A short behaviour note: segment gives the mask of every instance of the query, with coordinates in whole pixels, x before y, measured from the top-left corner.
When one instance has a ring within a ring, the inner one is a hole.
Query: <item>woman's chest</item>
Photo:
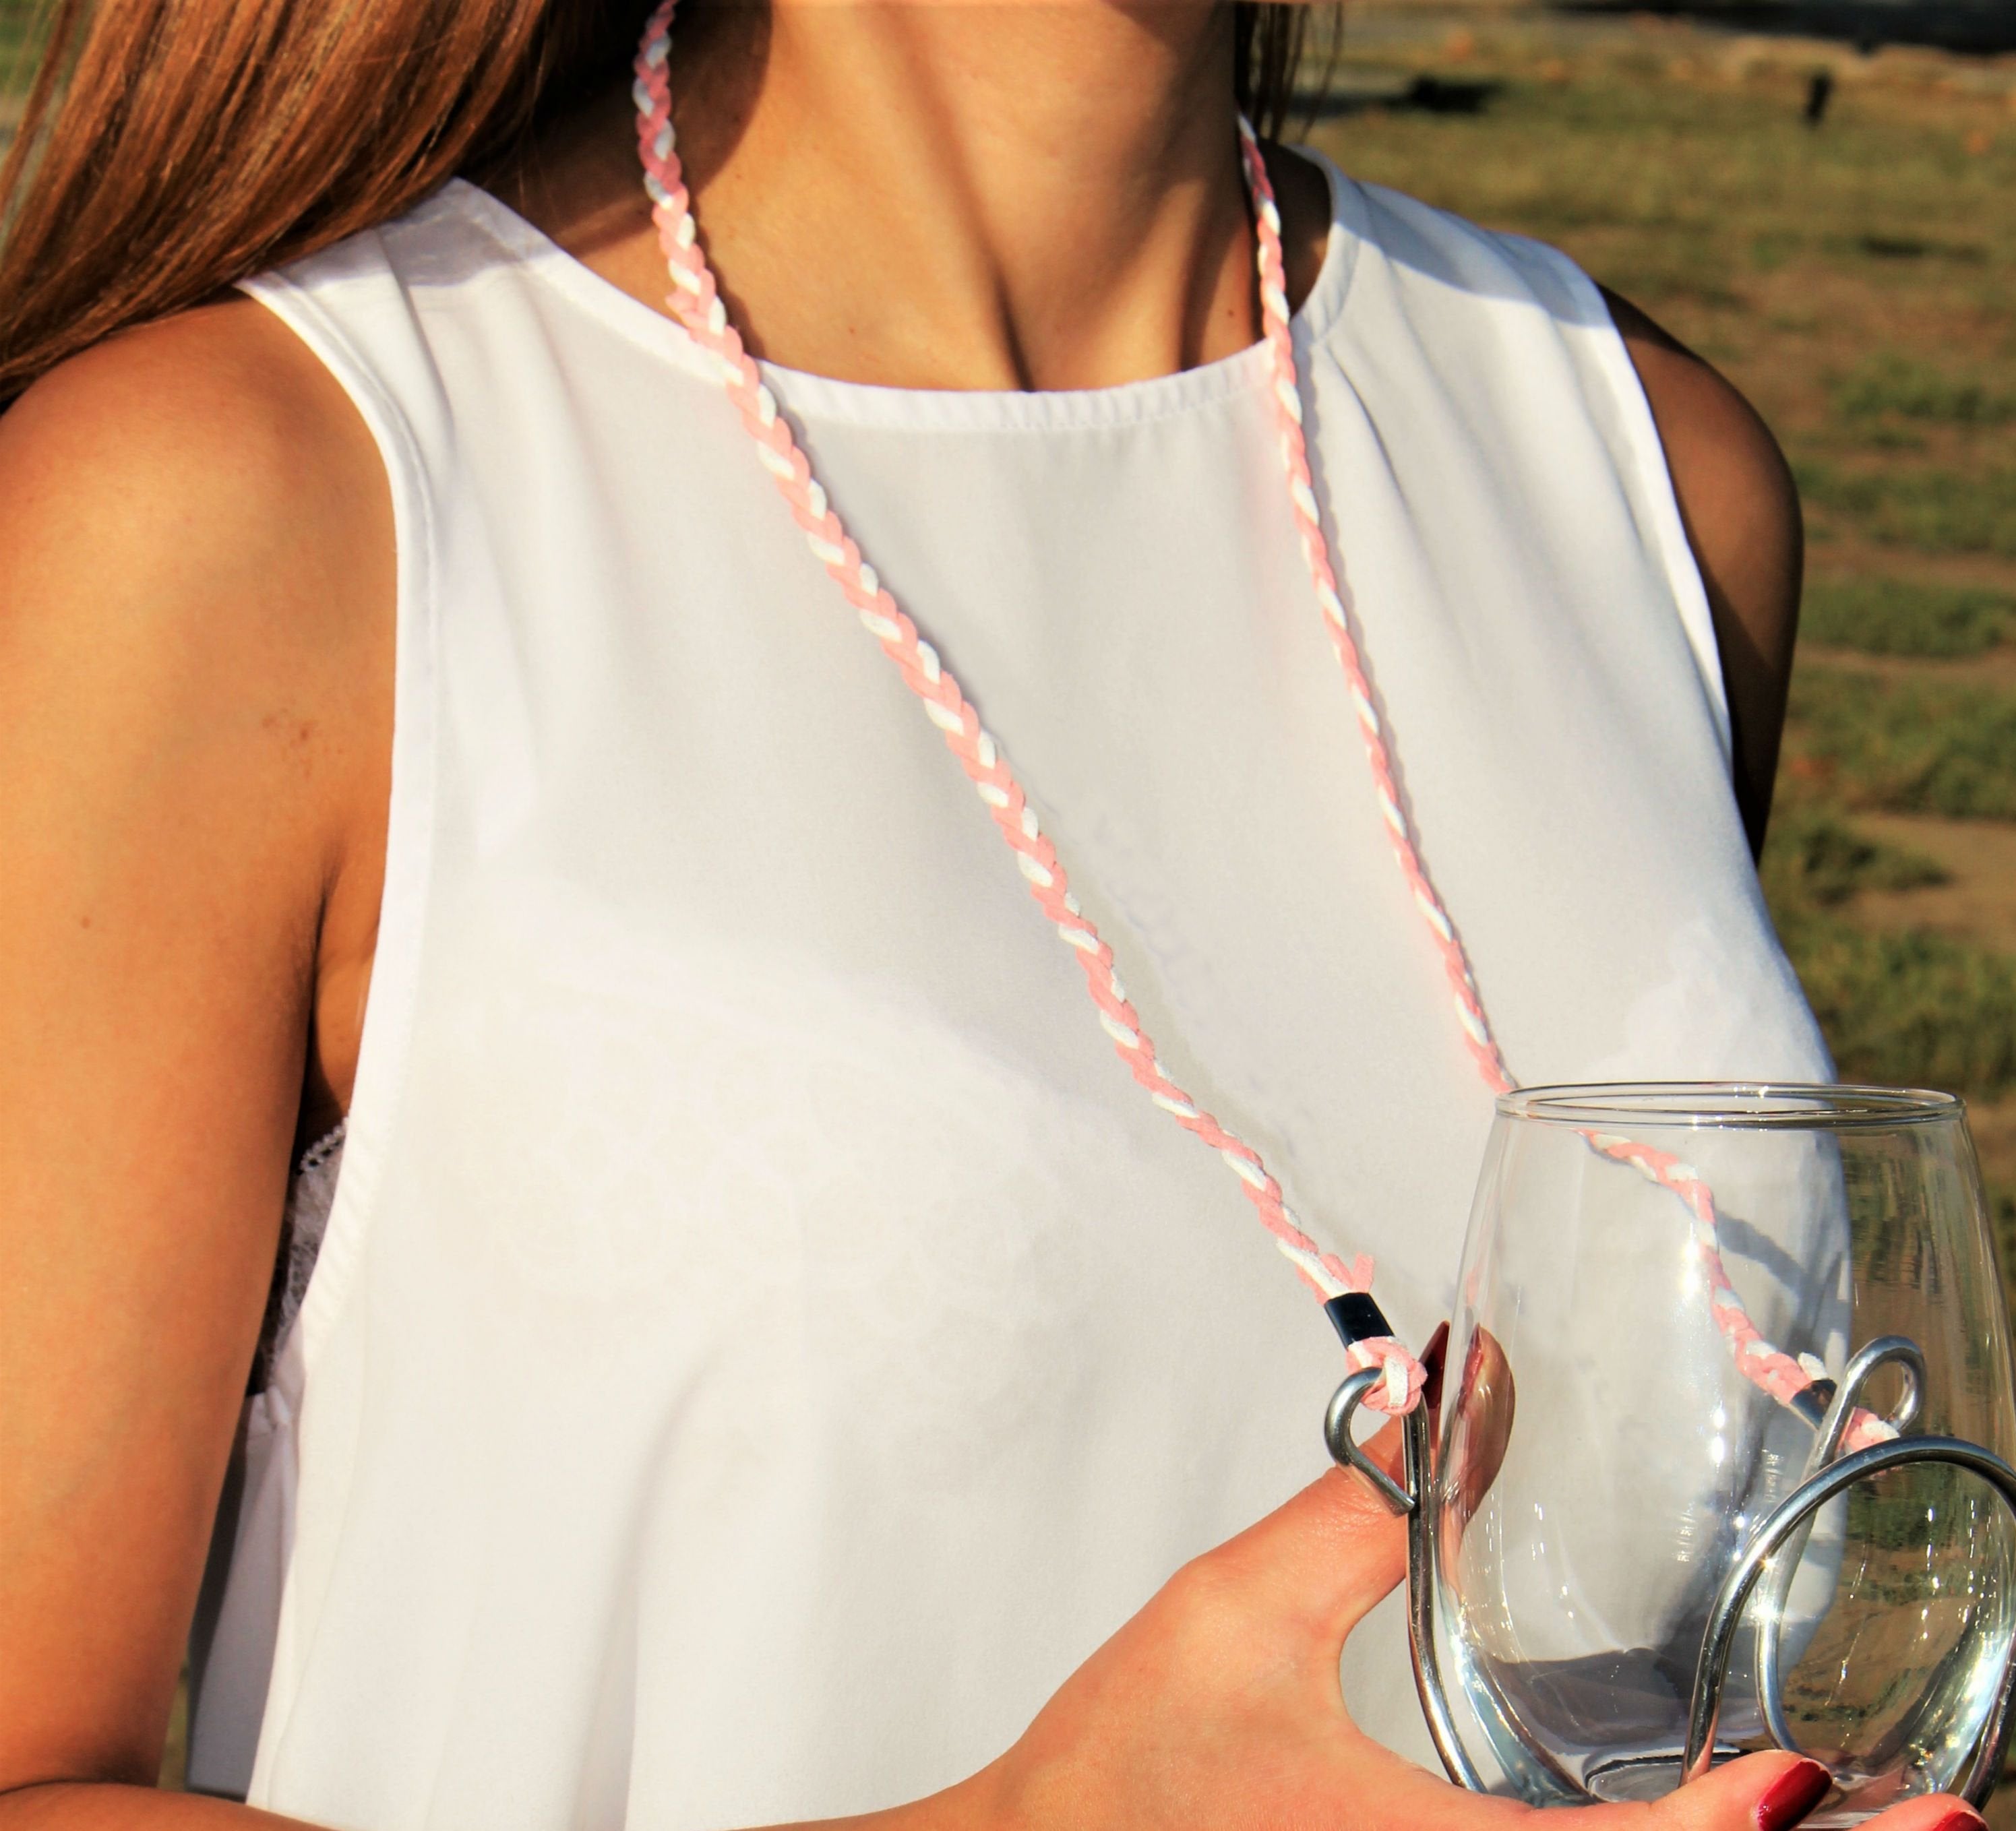
[[[936,1331],[980,1342],[1000,1326],[1068,1344],[1141,1278],[1172,1276],[1208,1303],[1233,1252],[1290,1285],[1223,1164],[1149,1103],[1102,1031],[1073,951],[1061,945],[954,757],[806,547],[747,449],[704,418],[684,441],[637,430],[632,451],[589,437],[560,470],[607,481],[545,525],[498,517],[499,487],[475,492],[440,673],[443,771],[427,973],[428,1083],[477,1147],[470,1175],[512,1140],[510,1254],[529,1279],[625,1286],[717,1265],[754,1304],[787,1282],[859,1308],[846,1333],[929,1358]],[[1177,423],[1018,439],[813,426],[808,440],[859,540],[1010,757],[1175,1079],[1266,1159],[1325,1246],[1377,1254],[1395,1316],[1424,1331],[1452,1278],[1489,1103],[1457,1028],[1440,957],[1395,863],[1344,679],[1325,635],[1256,405],[1236,400]],[[1381,716],[1426,860],[1463,933],[1514,1074],[1525,1079],[1811,1071],[1811,1034],[1759,907],[1686,645],[1652,573],[1615,580],[1599,611],[1577,556],[1507,534],[1489,601],[1471,592],[1467,549],[1440,538],[1493,512],[1476,489],[1447,513],[1336,397],[1319,455]]]

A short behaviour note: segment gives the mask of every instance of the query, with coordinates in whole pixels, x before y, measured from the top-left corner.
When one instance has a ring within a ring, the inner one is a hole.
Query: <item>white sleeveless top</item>
[[[1079,977],[940,739],[805,547],[711,372],[676,326],[592,275],[482,192],[456,182],[409,216],[248,288],[297,331],[355,399],[389,470],[399,542],[396,728],[385,901],[354,1107],[320,1260],[252,1419],[233,1561],[199,1696],[196,1779],[250,1790],[255,1804],[358,1831],[750,1826],[857,1812],[931,1791],[983,1765],[1178,1565],[1283,1501],[1325,1466],[1319,1422],[1342,1354],[1219,1160],[1147,1102],[1095,1022]],[[1490,1107],[1394,862],[1295,538],[1258,347],[1185,374],[1080,394],[921,393],[770,372],[850,527],[1002,739],[1178,1080],[1259,1149],[1325,1244],[1378,1254],[1380,1300],[1417,1344],[1445,1312]],[[1644,397],[1596,290],[1565,259],[1330,172],[1336,222],[1298,319],[1315,465],[1429,865],[1464,932],[1512,1069],[1525,1081],[1826,1075],[1825,1056],[1762,905],[1729,789],[1727,727],[1711,627]],[[1347,1653],[1347,1693],[1370,1728],[1426,1758],[1392,1608]]]

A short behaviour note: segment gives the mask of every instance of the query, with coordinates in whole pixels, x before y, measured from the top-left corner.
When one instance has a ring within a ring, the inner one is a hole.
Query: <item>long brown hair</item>
[[[13,142],[0,169],[0,409],[55,363],[124,327],[187,308],[254,272],[300,257],[402,212],[457,172],[479,170],[530,129],[621,71],[634,45],[644,0],[41,0],[24,54],[34,71]],[[1309,15],[1301,5],[1235,5],[1235,80],[1240,102],[1265,133],[1278,131],[1288,110]]]

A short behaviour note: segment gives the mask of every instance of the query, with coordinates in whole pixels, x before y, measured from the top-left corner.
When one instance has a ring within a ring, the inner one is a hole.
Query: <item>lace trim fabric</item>
[[[298,1160],[290,1177],[276,1259],[250,1389],[253,1392],[262,1391],[271,1383],[275,1362],[297,1314],[313,1273],[328,1222],[343,1157],[347,1121],[342,1121],[307,1149]]]

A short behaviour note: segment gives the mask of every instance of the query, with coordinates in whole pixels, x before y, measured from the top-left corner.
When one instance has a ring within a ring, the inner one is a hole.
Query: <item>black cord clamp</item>
[[[1831,1379],[1823,1377],[1814,1380],[1808,1387],[1794,1396],[1791,1403],[1813,1427],[1818,1429],[1822,1425],[1837,1394],[1837,1383]]]
[[[1367,1293],[1346,1293],[1327,1301],[1324,1307],[1346,1349],[1370,1339],[1391,1336],[1394,1331],[1375,1301]]]

